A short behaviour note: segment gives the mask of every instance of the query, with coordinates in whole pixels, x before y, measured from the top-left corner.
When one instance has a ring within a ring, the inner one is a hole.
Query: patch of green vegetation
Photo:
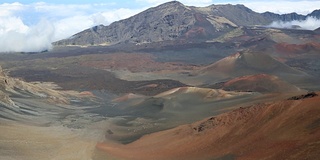
[[[222,43],[227,41],[235,37],[238,37],[244,34],[243,28],[241,27],[239,27],[225,34],[220,36],[212,41],[216,42],[220,42]]]

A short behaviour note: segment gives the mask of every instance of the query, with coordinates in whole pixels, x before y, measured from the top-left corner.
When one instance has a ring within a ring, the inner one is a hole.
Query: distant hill
[[[272,21],[242,5],[213,5],[206,7],[188,7],[177,1],[172,1],[146,10],[129,18],[115,22],[107,26],[99,25],[76,34],[69,38],[54,43],[54,45],[107,45],[121,43],[134,43],[138,44],[163,41],[174,40],[203,41],[217,37],[239,26],[246,25],[263,25],[268,24]]]
[[[320,34],[320,27],[316,29],[313,31],[318,34]]]
[[[220,36],[239,26],[267,25],[274,21],[283,21],[302,20],[309,16],[318,17],[320,16],[319,9],[306,16],[293,13],[281,15],[269,12],[263,13],[261,14],[253,11],[243,5],[233,5],[229,4],[225,5],[211,5],[207,7],[196,7],[186,6],[177,1],[172,1],[160,5],[156,7],[150,8],[138,14],[126,19],[115,22],[107,26],[101,25],[90,28],[76,34],[69,38],[55,42],[54,45],[82,45],[86,46],[95,45],[109,45],[125,43],[141,44],[157,42],[177,40],[181,41],[196,42],[210,40]]]
[[[307,79],[310,75],[296,69],[292,68],[285,64],[273,58],[269,55],[262,53],[257,53],[249,50],[247,51],[242,51],[230,56],[229,56],[203,68],[195,73],[194,72],[194,76],[198,77],[199,79],[203,79],[203,84],[213,84],[213,80],[221,79],[220,81],[230,80],[231,79],[242,76],[260,74],[266,74],[276,76],[284,80],[294,84],[299,83],[303,78]]]
[[[308,16],[309,17],[320,18],[320,10],[314,10],[312,13],[305,15],[298,14],[294,12],[293,13],[283,14],[278,14],[270,12],[268,12],[262,13],[263,16],[268,19],[275,21],[283,21],[287,22],[295,20],[306,20]]]
[[[282,14],[282,15],[270,12],[269,12],[262,13],[263,16],[274,21],[287,21],[285,22],[296,20],[305,20],[306,18],[306,16],[295,13]]]
[[[280,75],[285,73],[290,74],[301,74],[301,72],[293,69],[286,65],[278,61],[266,54],[260,53],[255,53],[248,51],[242,51],[244,52],[239,52],[235,54],[225,58],[206,67],[199,72],[203,73],[207,73],[208,74],[212,72],[219,72],[230,75],[239,76],[248,75],[258,73],[262,73],[276,75]]]
[[[319,19],[320,17],[320,9],[316,10],[315,10],[311,13],[306,16],[307,17],[314,17]]]

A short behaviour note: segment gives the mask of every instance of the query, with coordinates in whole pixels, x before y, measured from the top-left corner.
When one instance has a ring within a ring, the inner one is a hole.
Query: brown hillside
[[[320,109],[318,104],[320,101],[320,96],[315,96],[310,98],[295,100],[287,100],[264,104],[259,104],[244,108],[240,108],[233,111],[192,124],[183,126],[145,136],[138,140],[128,145],[121,145],[105,143],[101,143],[97,144],[97,148],[104,151],[110,156],[125,159],[178,159],[208,159],[263,159],[269,160],[280,159],[317,159],[320,155],[319,149],[320,145]]]
[[[294,56],[296,54],[300,54],[307,53],[313,51],[320,51],[320,43],[312,42],[308,43],[302,44],[296,44],[280,43],[276,44],[275,49],[276,47],[277,51],[282,52],[280,53],[292,54],[291,56]],[[287,55],[289,56],[291,55]]]
[[[309,75],[303,72],[293,68],[273,58],[269,55],[264,53],[253,52],[249,50],[246,50],[227,57],[210,65],[205,67],[197,72],[195,75],[205,80],[210,79],[208,78],[215,79],[221,79],[219,80],[230,79],[242,76],[260,74],[267,74],[276,76],[282,79],[291,83],[298,83],[305,80],[305,79],[310,77]]]
[[[266,74],[258,74],[256,75],[251,75],[239,77],[236,78],[228,81],[223,84],[222,89],[227,90],[246,91],[263,92],[261,93],[268,92],[292,92],[301,90],[299,88],[284,81],[280,79],[276,76],[274,76]]]

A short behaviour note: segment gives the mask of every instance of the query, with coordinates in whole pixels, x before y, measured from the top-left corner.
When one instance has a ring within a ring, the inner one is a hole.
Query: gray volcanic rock
[[[256,12],[255,12],[248,8],[243,5],[234,5],[228,4],[226,5],[211,5],[207,7],[195,7],[194,9],[207,15],[212,16],[218,16],[223,17],[227,19],[235,24],[239,26],[263,25],[273,22],[269,19]]]
[[[316,29],[313,31],[317,34],[320,34],[320,27]]]
[[[172,1],[146,10],[129,18],[115,22],[107,26],[100,25],[88,29],[76,34],[69,38],[53,43],[55,45],[81,45],[85,46],[96,45],[110,45],[123,43],[127,44],[129,43],[139,45],[145,43],[161,42],[166,41],[199,42],[203,42],[207,40],[211,40],[220,36],[240,26],[267,25],[274,21],[281,21],[304,20],[309,16],[312,17],[320,17],[320,10],[315,11],[306,16],[293,13],[281,15],[268,12],[260,14],[253,11],[243,5],[233,5],[229,4],[225,5],[211,5],[207,7],[200,7],[186,6],[181,3],[176,1]]]
[[[319,20],[320,16],[320,9],[316,10],[315,10],[311,13],[307,15],[307,17],[311,17],[318,18]]]
[[[56,42],[53,45],[109,45],[121,43],[133,43],[137,44],[173,40],[203,41],[217,37],[240,25],[269,24],[271,21],[256,13],[242,5],[213,5],[206,7],[188,7],[177,1],[172,1],[144,11],[136,15],[126,19],[115,22],[107,26],[100,25],[83,31],[67,39]]]
[[[305,20],[306,18],[306,16],[298,14],[294,12],[295,13],[282,14],[282,15],[270,12],[269,12],[262,13],[263,16],[274,21],[283,21],[287,22],[295,20]]]
[[[266,12],[261,14],[262,15],[266,18],[274,21],[283,21],[287,22],[297,20],[305,20],[309,17],[320,18],[320,10],[315,10],[309,14],[305,15],[298,14],[294,12],[293,13],[283,14],[282,15],[270,12]]]
[[[196,20],[193,15],[193,11],[186,7],[182,4],[178,2],[169,2],[154,8],[151,8],[127,19],[121,20],[113,23],[108,26],[101,25],[83,31],[75,35],[68,39],[60,41],[54,44],[63,45],[84,45],[107,44],[126,43],[128,42],[133,43],[156,42],[156,41],[173,40],[180,36],[184,34],[191,29],[191,26],[195,24]]]

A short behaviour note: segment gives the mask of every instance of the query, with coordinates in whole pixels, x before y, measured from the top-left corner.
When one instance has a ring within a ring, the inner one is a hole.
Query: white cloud
[[[1,52],[30,52],[41,51],[49,49],[51,47],[51,43],[54,32],[54,28],[51,23],[45,20],[40,21],[37,25],[28,27],[21,23],[22,22],[18,19],[13,19],[9,18],[8,21],[13,22],[15,21],[18,26],[14,29],[10,29],[1,33],[0,40],[0,44]],[[4,20],[0,20],[0,21],[0,22]]]
[[[0,5],[0,17],[8,16],[12,16],[13,13],[17,11],[22,10],[24,8],[22,4],[17,2],[13,3],[5,3]]]
[[[284,22],[280,21],[274,22],[273,23],[269,25],[269,27],[280,28],[291,28],[295,26],[299,26],[304,29],[310,30],[314,30],[320,27],[320,20],[312,17],[308,17],[306,20],[302,21],[298,21]]]
[[[286,0],[282,0],[274,1],[276,0],[262,1],[251,1],[239,0],[241,1],[232,2],[233,4],[235,3],[239,3],[243,4],[253,10],[260,13],[268,11],[281,14],[290,13],[294,12],[305,15],[317,9],[320,9],[320,1],[316,0],[302,0],[294,1]]]
[[[74,17],[70,17],[66,18],[53,22],[53,24],[55,28],[55,33],[53,39],[53,41],[55,41],[66,38],[70,36],[87,28],[89,28],[93,26],[93,22],[94,21],[90,20],[90,16],[72,16]]]
[[[107,25],[113,22],[118,20],[127,18],[143,10],[133,10],[120,8],[120,9],[111,10],[103,12],[100,12],[92,14],[80,16],[72,16],[61,19],[54,22],[54,24],[56,31],[55,35],[53,39],[55,41],[72,36],[74,34],[91,27],[102,24],[103,25]]]
[[[147,8],[139,9],[129,9],[121,8],[119,9],[113,10],[105,12],[101,12],[101,16],[102,15],[106,18],[107,24],[109,24],[115,21],[123,19],[128,18],[140,12],[141,12]]]
[[[13,32],[26,33],[28,29],[28,26],[24,25],[24,24],[20,18],[18,17],[0,17],[0,35],[9,32]]]
[[[100,24],[107,25],[117,20],[127,18],[143,10],[141,9],[126,9],[122,8],[118,9],[105,9],[110,4],[93,4],[75,5],[49,4],[41,2],[32,4],[24,5],[19,3],[5,4],[0,4],[0,52],[35,52],[50,49],[51,45],[51,42],[70,37],[70,36],[83,30]],[[34,23],[30,22],[34,20]]]
[[[87,4],[80,4],[76,5],[68,4],[70,5],[62,4],[48,4],[43,2],[39,2],[39,3],[32,4],[32,8],[35,12],[45,14],[46,16],[57,17],[64,17],[80,15],[84,15],[89,14],[93,12],[98,12],[100,8],[99,7],[99,6],[94,7],[93,5]]]

